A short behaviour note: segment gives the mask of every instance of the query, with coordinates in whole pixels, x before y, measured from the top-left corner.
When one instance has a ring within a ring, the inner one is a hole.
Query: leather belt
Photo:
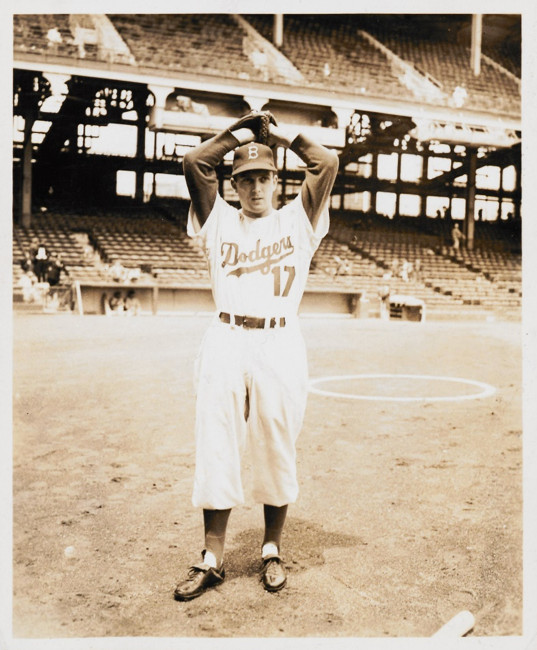
[[[230,315],[229,313],[221,312],[220,311],[219,318],[223,323],[239,326],[248,329],[263,329],[266,327],[274,328],[278,326],[280,328],[285,327],[286,321],[284,317],[267,319],[250,316],[246,316]]]

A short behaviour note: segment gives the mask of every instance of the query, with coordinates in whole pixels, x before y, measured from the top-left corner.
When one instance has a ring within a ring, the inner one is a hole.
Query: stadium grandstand
[[[379,317],[381,288],[387,284],[391,293],[426,305],[428,318],[519,318],[522,298],[521,257],[521,16],[516,14],[14,14],[13,19],[13,298],[16,309],[104,313],[103,299],[114,290],[134,287],[147,314],[211,309],[210,283],[204,257],[185,234],[189,200],[182,170],[184,152],[251,110],[269,109],[281,124],[295,125],[338,153],[341,164],[331,200],[331,229],[313,259],[302,311],[350,313],[356,317]],[[37,243],[61,257],[62,270],[59,284],[51,288],[46,281],[30,295],[24,283],[24,258]],[[279,205],[291,200],[300,184],[304,170],[291,152],[279,151]],[[231,202],[237,200],[230,183],[230,159],[218,170],[221,194]],[[451,232],[455,223],[463,234],[461,247],[454,247]],[[116,264],[122,267],[122,277],[112,276]]]

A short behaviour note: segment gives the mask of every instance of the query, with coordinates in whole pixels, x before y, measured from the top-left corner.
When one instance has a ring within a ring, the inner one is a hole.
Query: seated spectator
[[[62,43],[63,40],[60,31],[55,27],[48,29],[47,35],[48,43],[49,48],[51,48],[55,51],[57,51],[58,45]]]
[[[112,265],[109,268],[109,272],[111,279],[117,282],[122,282],[125,278],[125,269],[118,258],[114,258]]]
[[[350,273],[350,267],[349,262],[345,259],[343,259],[337,255],[334,255],[335,268],[334,272],[334,276],[342,275],[346,275]]]
[[[465,103],[468,96],[467,89],[463,86],[456,86],[449,100],[449,104],[457,108],[461,108]]]
[[[124,305],[126,315],[130,316],[132,315],[136,316],[140,314],[141,310],[141,305],[139,300],[134,290],[129,290],[126,297]]]
[[[421,282],[422,280],[422,271],[421,260],[417,258],[414,262],[412,274],[412,279],[417,282]]]
[[[30,244],[29,249],[30,258],[33,260],[36,257],[39,246],[39,241],[37,237],[33,237]]]
[[[23,301],[26,303],[36,302],[38,295],[36,288],[37,279],[33,272],[30,270],[22,274],[17,283],[20,288],[21,288]]]
[[[33,272],[33,265],[32,256],[29,251],[24,251],[24,256],[22,260],[20,261],[20,265],[22,269],[25,273],[29,272]]]
[[[123,314],[125,309],[124,302],[120,291],[115,291],[108,301],[108,305],[112,314]]]
[[[51,287],[59,284],[61,277],[61,273],[66,271],[61,259],[61,254],[52,254],[47,265],[46,276],[46,280]]]
[[[408,282],[412,271],[412,267],[411,263],[407,260],[403,258],[402,263],[400,270],[400,275],[401,279],[405,282]]]
[[[126,270],[126,277],[125,279],[130,282],[136,282],[140,279],[141,275],[141,269],[138,267],[137,267]]]
[[[88,261],[94,258],[94,250],[90,243],[86,242],[83,246],[83,254],[84,260]]]

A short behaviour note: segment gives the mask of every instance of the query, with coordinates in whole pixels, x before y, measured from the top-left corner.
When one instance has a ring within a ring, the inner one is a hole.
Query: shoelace
[[[192,567],[189,571],[186,580],[190,582],[190,581],[194,581],[199,572],[204,572],[204,570],[200,568],[196,567]]]
[[[267,562],[266,569],[266,575],[271,579],[277,578],[280,574],[278,565],[279,565],[278,559],[271,559]]]

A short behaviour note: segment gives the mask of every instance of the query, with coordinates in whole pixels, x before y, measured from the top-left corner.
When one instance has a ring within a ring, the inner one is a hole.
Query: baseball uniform
[[[206,253],[216,314],[203,339],[195,367],[196,400],[196,464],[193,494],[193,506],[224,510],[244,502],[240,460],[247,447],[253,470],[253,497],[258,502],[278,506],[294,502],[298,494],[295,443],[303,422],[308,388],[307,358],[297,314],[306,283],[312,256],[329,228],[328,198],[337,170],[337,156],[301,135],[290,146],[307,163],[306,178],[299,194],[288,204],[263,217],[251,218],[214,192],[214,168],[225,153],[238,145],[231,133],[216,137],[197,148],[185,160],[185,173],[192,200],[187,229],[189,236],[195,238]],[[207,212],[206,220],[197,220],[197,210]]]

